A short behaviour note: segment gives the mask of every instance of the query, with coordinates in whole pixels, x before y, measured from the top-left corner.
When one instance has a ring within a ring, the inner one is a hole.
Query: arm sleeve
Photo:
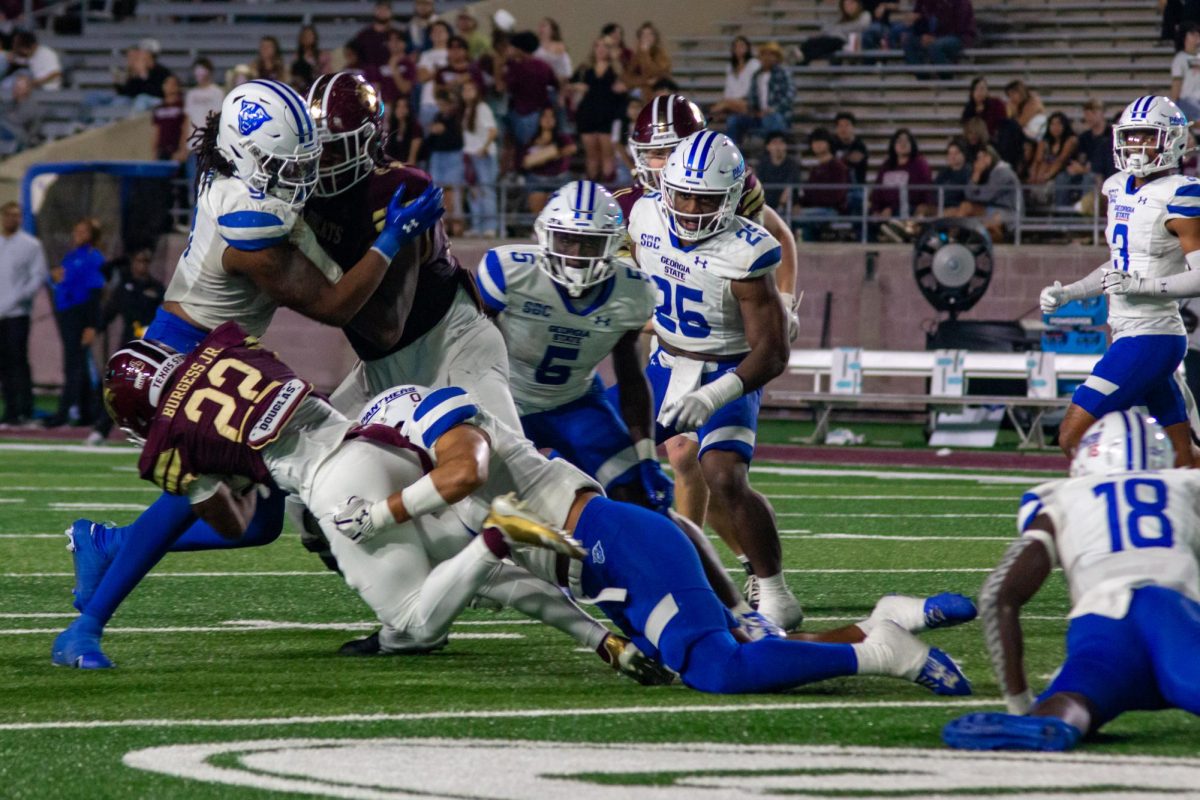
[[[507,305],[506,279],[499,256],[495,250],[490,250],[481,262],[477,271],[476,281],[483,301],[492,311],[497,312],[503,311]]]
[[[1191,269],[1184,272],[1162,278],[1151,279],[1154,289],[1153,296],[1160,297],[1183,298],[1200,296],[1200,270]]]
[[[1083,278],[1063,287],[1071,301],[1097,296],[1103,293],[1102,282],[1103,273],[1112,268],[1111,262],[1104,262]]]

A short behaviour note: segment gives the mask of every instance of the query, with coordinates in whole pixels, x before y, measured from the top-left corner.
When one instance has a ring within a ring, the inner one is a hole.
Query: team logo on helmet
[[[261,105],[248,99],[243,99],[238,116],[238,129],[240,134],[244,136],[250,134],[272,119]]]

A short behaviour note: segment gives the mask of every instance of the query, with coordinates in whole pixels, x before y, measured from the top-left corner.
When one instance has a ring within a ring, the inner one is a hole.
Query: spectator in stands
[[[975,156],[971,179],[965,191],[965,199],[958,209],[947,210],[946,216],[959,217],[980,217],[995,241],[1001,241],[1015,220],[1018,199],[1021,187],[1019,179],[1011,167],[1001,159],[995,148],[989,146],[982,149]]]
[[[253,64],[256,78],[274,80],[285,82],[287,78],[286,69],[280,45],[277,39],[272,36],[262,36],[259,41],[257,56]]]
[[[730,115],[727,125],[727,133],[734,142],[740,146],[748,133],[760,131],[765,135],[775,131],[787,131],[791,125],[795,90],[789,71],[782,66],[783,50],[777,42],[770,42],[759,46],[758,57],[762,66],[753,78],[751,90],[747,98],[747,113]]]
[[[805,221],[800,227],[803,241],[816,241],[825,226],[812,221],[836,216],[846,213],[850,194],[844,185],[850,183],[850,172],[847,166],[834,156],[835,139],[827,129],[819,127],[813,130],[808,139],[809,150],[816,162],[809,171],[800,201],[801,207],[796,216]],[[761,168],[758,173],[761,180]]]
[[[834,121],[834,156],[845,165],[849,171],[852,184],[865,184],[867,176],[869,153],[865,143],[857,134],[855,128],[858,121],[852,112],[845,111],[836,113]]]
[[[1028,183],[1041,188],[1035,193],[1040,202],[1051,202],[1053,195],[1052,190],[1060,173],[1064,170],[1077,150],[1078,140],[1066,115],[1056,111],[1049,116],[1046,133],[1037,145],[1034,160],[1031,166]],[[1060,204],[1056,197],[1053,201],[1061,205],[1069,204],[1064,198]]]
[[[1116,171],[1113,159],[1113,133],[1106,117],[1102,100],[1092,99],[1083,104],[1083,120],[1084,130],[1080,133],[1078,147],[1072,159],[1056,179],[1056,205],[1074,204],[1072,209],[1089,217],[1094,212],[1096,196],[1093,190]]]
[[[759,182],[763,185],[767,204],[782,215],[791,205],[790,199],[794,197],[798,185],[801,181],[801,172],[799,163],[789,155],[788,136],[782,132],[774,132],[767,136],[764,153],[754,166],[754,172]]]
[[[558,22],[554,18],[544,17],[538,24],[537,33],[540,45],[533,55],[551,66],[562,90],[566,88],[567,84],[573,73],[571,58],[562,39],[561,29]]]
[[[122,331],[117,341],[123,343],[142,336],[154,317],[164,298],[165,286],[150,273],[152,251],[148,248],[142,248],[133,253],[126,264],[119,265],[120,273],[117,284],[103,304],[99,329],[104,332],[118,316],[122,318]],[[97,414],[96,426],[86,439],[86,444],[97,445],[107,437],[114,426],[112,419],[107,413]]]
[[[377,0],[372,11],[372,22],[357,33],[351,41],[356,45],[356,51],[360,58],[359,68],[370,66],[378,68],[387,63],[390,54],[388,43],[390,32],[394,30],[392,10],[390,0]],[[419,52],[425,49],[426,43],[425,29],[426,24],[418,17],[418,11],[422,3],[427,3],[432,16],[432,0],[418,0],[414,5],[414,15],[410,21],[409,52]],[[419,37],[415,42],[411,34],[415,22],[420,31]]]
[[[462,84],[461,93],[463,104],[463,147],[470,169],[467,177],[470,184],[470,234],[491,238],[498,234],[497,197],[498,164],[497,157],[498,129],[494,114],[483,98],[482,90],[473,80]]]
[[[142,111],[151,108],[159,102],[163,96],[163,85],[170,72],[164,67],[158,64],[149,46],[154,40],[144,40],[137,45],[126,49],[126,65],[123,82],[113,84],[120,104],[131,106],[136,111]]]
[[[33,100],[33,82],[30,76],[23,74],[15,75],[11,83],[11,98],[0,105],[0,139],[9,143],[6,152],[12,153],[40,143],[40,127],[43,115],[42,109],[37,102]]]
[[[973,45],[977,34],[973,8],[970,0],[916,0],[914,10],[916,17],[910,33],[905,41],[905,61],[910,64],[930,63],[936,65],[957,63],[963,48]],[[950,75],[942,74],[942,79],[948,79]]]
[[[401,30],[393,29],[389,35],[388,43],[389,49],[389,58],[386,64],[379,69],[379,80],[377,87],[385,103],[389,107],[397,102],[410,103],[417,80],[416,61],[408,52],[407,39]]]
[[[861,36],[871,25],[871,14],[864,8],[861,0],[839,0],[838,4],[840,15],[838,20],[823,26],[819,34],[805,40],[799,47],[801,64],[807,65],[813,61],[828,59],[843,50],[853,35]]]
[[[407,102],[397,102],[392,105],[388,125],[388,133],[383,149],[386,157],[412,166],[417,164],[424,137],[423,129],[411,113],[411,105]]]
[[[448,235],[458,235],[462,229],[462,197],[466,185],[464,159],[463,112],[457,89],[452,87],[438,87],[435,91],[437,111],[430,125],[425,144],[429,151],[429,173],[435,183],[444,189],[444,205],[447,210],[445,225]]]
[[[1187,23],[1200,23],[1200,0],[1158,0],[1158,7],[1163,16],[1161,39],[1171,41],[1177,50],[1181,49],[1183,37],[1182,28]]]
[[[1170,96],[1191,123],[1196,124],[1200,119],[1200,23],[1189,22],[1181,25],[1183,47],[1175,56],[1172,62]]]
[[[46,257],[41,243],[37,238],[21,229],[21,207],[15,202],[10,202],[0,207],[0,392],[3,396],[4,410],[0,425],[22,425],[31,421],[33,416],[33,393],[28,348],[33,300],[44,285],[47,277]]]
[[[1037,92],[1032,90],[1021,80],[1017,79],[1006,85],[1005,90],[1008,101],[1007,105],[1008,117],[1019,127],[1023,140],[1021,144],[1021,159],[1009,161],[1017,170],[1019,175],[1024,174],[1032,164],[1037,142],[1044,136],[1048,118],[1045,108]],[[1006,142],[1002,136],[997,135],[997,145],[1003,144],[1006,151],[1016,151],[1015,142]],[[1014,129],[1011,139],[1017,139]],[[1005,151],[1005,157],[1011,157],[1009,153]]]
[[[623,80],[619,61],[603,37],[594,40],[588,60],[578,68],[572,77],[570,86],[576,97],[576,130],[582,140],[585,157],[585,173],[588,179],[600,182],[611,180],[615,167],[615,156],[612,135],[614,126],[626,108],[626,86]]]
[[[619,23],[608,23],[601,30],[601,36],[605,38],[618,57],[623,69],[629,67],[635,54],[626,44],[624,40],[624,29]]]
[[[862,45],[864,50],[887,50],[897,47],[901,44],[903,35],[908,29],[908,24],[892,20],[892,14],[900,10],[902,4],[894,0],[866,0],[863,7],[871,13],[872,19],[871,25],[863,32]]]
[[[672,68],[671,58],[662,43],[661,34],[653,23],[646,21],[637,29],[636,49],[625,75],[625,80],[631,92],[646,101],[653,95],[653,86],[660,80],[669,76]]]
[[[188,150],[186,142],[186,117],[183,93],[178,78],[171,74],[164,84],[164,95],[163,102],[152,110],[152,124],[154,131],[154,147],[155,158],[162,161],[173,160],[181,163],[186,159]]]
[[[551,67],[533,55],[539,44],[536,34],[526,31],[513,34],[506,50],[506,60],[496,88],[502,94],[507,93],[509,98],[508,129],[518,149],[524,149],[529,145],[534,136],[545,131],[539,121],[544,115],[544,109],[554,104],[554,93],[557,88],[557,80]]]
[[[101,231],[96,219],[86,218],[78,221],[72,229],[73,248],[64,257],[62,264],[51,269],[55,312],[63,347],[63,385],[56,414],[44,421],[45,427],[56,427],[66,424],[93,424],[98,408],[98,399],[91,380],[89,355],[100,321],[100,296],[105,283],[102,271],[106,259],[97,247]]]
[[[913,187],[928,187],[932,181],[932,171],[908,128],[900,128],[892,136],[888,145],[887,156],[879,168],[875,182],[876,187],[871,194],[870,207],[872,214],[880,216],[886,220],[894,218],[901,220],[908,219],[919,204],[930,202],[931,193],[928,188],[908,188]]]
[[[957,210],[965,198],[965,188],[970,183],[973,173],[973,150],[964,136],[954,136],[948,142],[946,150],[946,165],[940,168],[933,181],[934,185],[939,188],[932,198],[917,206],[915,217],[925,219],[947,215],[948,211]],[[919,231],[919,226],[913,219],[904,225],[905,240],[914,239]]]
[[[995,137],[1008,115],[1005,102],[991,95],[986,78],[982,76],[977,76],[971,81],[969,95],[959,120],[965,125],[969,119],[976,117],[981,118],[986,125],[989,137]]]
[[[761,66],[757,58],[752,57],[752,48],[749,39],[742,35],[734,36],[730,49],[730,57],[725,72],[725,79],[722,98],[709,109],[709,122],[722,121],[730,114],[745,114],[749,108],[747,98],[750,92],[753,78]]]
[[[427,127],[436,113],[435,85],[438,72],[448,64],[449,53],[448,46],[451,35],[450,25],[440,20],[436,20],[428,27],[430,46],[421,53],[417,61],[417,79],[421,86],[418,108],[418,120]]]
[[[484,83],[483,74],[478,66],[470,60],[468,45],[465,39],[455,35],[450,37],[447,44],[447,64],[436,72],[436,83],[440,86],[453,87],[459,90],[464,82],[473,82],[482,90]]]
[[[479,27],[478,21],[468,8],[464,7],[458,11],[455,23],[455,33],[467,41],[471,59],[475,62],[491,49],[491,43],[488,37]]]
[[[571,136],[560,130],[556,110],[549,105],[540,111],[537,121],[538,127],[520,158],[520,170],[524,176],[530,213],[536,216],[544,207],[551,193],[563,185],[567,180],[571,157],[578,151]]]
[[[318,33],[314,25],[306,24],[301,27],[297,37],[296,56],[290,67],[291,86],[304,96],[316,78],[332,71],[331,59],[328,51],[320,48]]]
[[[248,64],[238,64],[226,71],[224,86],[226,93],[247,82],[254,79],[253,68]],[[346,68],[351,69],[350,63],[352,58],[357,59],[357,55],[352,51],[352,47],[348,44],[343,51],[343,55],[346,62]]]
[[[407,24],[406,30],[409,46],[409,52],[416,54],[423,52],[433,45],[430,37],[431,27],[435,20],[434,9],[434,0],[414,0],[413,13]],[[390,25],[391,15],[390,2],[388,8],[388,24]],[[377,4],[375,21],[379,20],[380,12]]]
[[[33,88],[45,91],[56,91],[62,89],[62,66],[57,52],[48,46],[39,43],[35,34],[25,30],[18,30],[13,37],[12,49],[9,55],[8,69],[10,74],[20,71],[28,71],[33,83]],[[11,83],[6,76],[5,95],[11,95]]]
[[[209,58],[199,57],[192,63],[192,73],[195,84],[184,93],[184,114],[186,119],[183,143],[186,153],[184,163],[189,195],[195,192],[196,185],[196,156],[189,145],[192,135],[206,126],[209,114],[219,114],[225,94],[223,87],[213,82],[213,66]]]

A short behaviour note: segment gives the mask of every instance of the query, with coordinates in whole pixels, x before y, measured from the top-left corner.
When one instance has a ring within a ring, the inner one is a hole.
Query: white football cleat
[[[790,591],[785,595],[779,595],[765,592],[761,592],[761,587],[757,611],[768,620],[786,631],[797,630],[801,625],[804,618],[803,610],[799,602]]]

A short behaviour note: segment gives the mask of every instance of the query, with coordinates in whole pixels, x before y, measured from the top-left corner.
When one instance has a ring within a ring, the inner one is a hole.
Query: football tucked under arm
[[[257,508],[258,493],[254,484],[244,480],[238,489],[233,489],[218,476],[199,476],[190,486],[188,494],[193,510],[199,518],[208,524],[223,538],[239,539],[248,528]]]

